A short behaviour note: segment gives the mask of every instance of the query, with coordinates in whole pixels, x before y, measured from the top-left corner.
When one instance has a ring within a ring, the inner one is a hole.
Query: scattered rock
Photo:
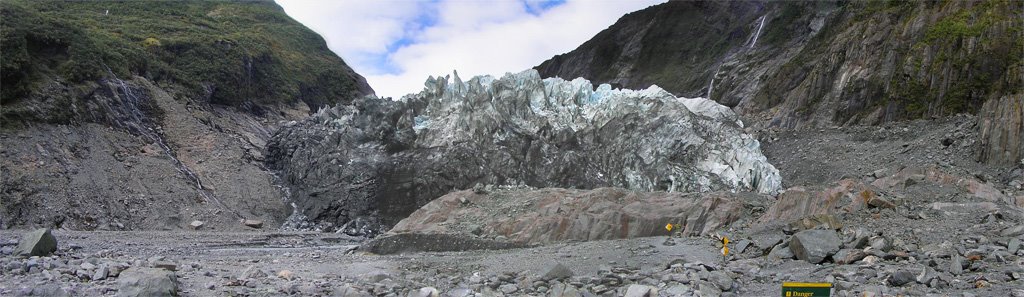
[[[122,272],[118,279],[119,288],[116,296],[130,297],[129,296],[178,296],[177,284],[177,280],[173,272],[162,269],[150,268],[131,268]]]
[[[665,288],[665,293],[670,296],[683,296],[688,294],[691,290],[691,288],[687,285],[674,285],[676,286],[671,286],[666,289]]]
[[[894,203],[877,195],[873,195],[868,199],[867,204],[870,206],[878,208],[895,208],[896,206]]]
[[[25,233],[13,253],[15,255],[26,257],[33,256],[46,256],[57,250],[57,242],[55,238],[51,233],[50,229],[42,228]]]
[[[875,250],[880,251],[889,251],[891,247],[889,240],[884,237],[880,236],[875,237],[871,238],[870,242],[870,246]]]
[[[439,296],[439,292],[436,288],[432,287],[423,287],[418,290],[414,291],[412,291],[406,296],[411,297],[437,297]]]
[[[795,221],[794,221],[787,225],[789,232],[790,233],[803,230],[823,228],[828,229],[840,229],[844,226],[836,217],[830,214],[817,214],[815,215],[807,216]]]
[[[872,176],[876,178],[885,178],[891,176],[895,174],[895,170],[891,168],[882,168],[884,169],[879,169],[872,172]]]
[[[777,245],[773,247],[769,253],[768,257],[771,259],[793,259],[795,256],[790,248],[790,244],[786,242],[782,242],[784,243]]]
[[[837,264],[851,264],[861,260],[868,255],[863,250],[857,249],[841,249],[833,255],[834,262]]]
[[[1012,255],[1016,253],[1019,249],[1021,245],[1020,239],[1015,237],[1010,239],[1007,244],[1007,252]]]
[[[722,271],[714,271],[709,273],[708,280],[714,284],[722,291],[730,291],[734,283],[733,279],[729,275]]]
[[[921,272],[916,275],[915,279],[918,283],[923,284],[928,284],[930,283],[932,279],[936,277],[935,273],[934,269],[933,271],[930,267],[924,266],[926,267],[923,267]]]
[[[549,264],[541,278],[543,280],[557,280],[566,279],[574,276],[574,272],[571,269],[560,263],[553,264]]]
[[[560,283],[556,283],[552,288],[548,296],[555,297],[578,297],[583,296],[576,287],[572,285],[567,285]]]
[[[278,277],[289,281],[294,279],[294,277],[293,273],[289,270],[282,270],[277,273],[277,275]]]
[[[476,183],[473,187],[473,192],[477,194],[487,194],[488,192],[483,184],[479,183]]]
[[[737,242],[734,249],[733,253],[738,254],[742,254],[746,249],[752,245],[752,241],[744,239]]]
[[[1006,237],[1017,236],[1024,235],[1024,225],[1017,225],[1019,226],[1010,227],[1003,230],[1000,233],[1001,236]]]
[[[242,279],[255,279],[264,278],[268,276],[266,273],[255,266],[250,266],[244,270],[239,278]]]
[[[626,297],[654,297],[658,296],[658,292],[657,288],[649,286],[644,285],[632,284],[627,289],[624,295]]]
[[[959,254],[955,254],[952,258],[950,264],[948,272],[954,275],[959,275],[963,273],[963,259]]]
[[[203,221],[195,220],[189,224],[190,229],[197,230],[203,227],[204,226],[204,222]]]
[[[517,292],[519,289],[515,284],[507,283],[508,284],[504,284],[500,285],[498,289],[503,293],[507,295],[510,294]]]
[[[287,295],[291,295],[295,294],[299,292],[299,286],[297,283],[291,282],[287,282],[285,283],[281,283],[277,284],[276,289],[277,287],[277,291],[283,293]]]
[[[804,260],[815,264],[820,263],[826,258],[834,254],[838,251],[842,241],[839,238],[835,231],[831,230],[805,230],[795,234],[791,240],[789,247],[793,254],[797,259]]]
[[[915,281],[915,277],[916,277],[914,273],[906,270],[899,270],[892,274],[888,279],[888,284],[892,286],[902,286],[908,283]]]
[[[177,270],[177,266],[175,263],[166,261],[157,261],[152,263],[152,267],[157,268],[164,269],[170,271],[175,271]]]
[[[333,294],[330,296],[345,297],[368,297],[373,296],[357,289],[347,285],[344,285],[339,288],[334,290]]]
[[[248,227],[254,228],[258,229],[263,227],[263,221],[254,219],[246,219],[242,221],[242,224]]]
[[[56,297],[60,297],[71,296],[71,294],[63,289],[57,284],[45,284],[29,288],[25,291],[20,292],[16,295],[27,296],[35,296]]]
[[[866,230],[862,228],[855,229],[853,236],[853,241],[849,243],[847,247],[851,247],[856,249],[860,249],[866,247],[870,241],[871,233]]]
[[[101,280],[106,279],[109,273],[109,270],[106,265],[101,265],[95,272],[91,278],[93,280]]]

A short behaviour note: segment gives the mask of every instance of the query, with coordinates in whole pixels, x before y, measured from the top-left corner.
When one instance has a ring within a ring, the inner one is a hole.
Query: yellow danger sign
[[[674,226],[670,223],[666,225],[665,228],[667,231],[671,231],[672,230]]]
[[[724,256],[728,256],[729,252],[729,250],[728,246],[729,240],[727,237],[723,236],[722,239],[723,247],[721,251],[723,255]]]

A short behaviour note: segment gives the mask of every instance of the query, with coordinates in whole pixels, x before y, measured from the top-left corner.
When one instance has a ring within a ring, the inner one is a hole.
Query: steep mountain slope
[[[792,128],[854,124],[875,124],[888,121],[950,115],[963,112],[978,113],[984,103],[990,100],[1018,102],[1024,86],[1022,72],[1024,4],[1018,1],[958,1],[780,2],[708,2],[672,1],[624,16],[615,24],[571,52],[555,57],[535,67],[545,77],[581,77],[631,88],[642,88],[655,84],[681,96],[704,96],[732,107],[752,121],[752,125]],[[981,158],[997,162],[1020,159],[1019,149],[996,146],[989,150],[1019,152],[999,159]],[[1002,134],[1021,135],[1021,125],[1012,125]],[[1024,147],[1024,139],[1017,137],[1001,142]]]
[[[323,39],[287,16],[282,9],[272,2],[183,2],[179,1],[135,2],[4,1],[0,3],[2,41],[2,97],[0,111],[0,228],[35,225],[76,229],[182,229],[194,220],[206,221],[204,228],[243,228],[238,219],[260,219],[273,228],[292,212],[273,174],[263,167],[263,149],[279,121],[302,118],[324,105],[346,103],[373,90],[325,46]]]
[[[78,118],[68,112],[81,103],[73,100],[92,90],[83,84],[105,78],[138,75],[158,83],[178,85],[180,93],[204,102],[234,106],[289,104],[299,99],[315,109],[324,105],[342,102],[353,96],[373,93],[365,81],[327,48],[321,37],[285,15],[282,9],[272,2],[95,2],[5,1],[1,9],[3,15],[2,44],[3,123],[22,120],[65,122]]]

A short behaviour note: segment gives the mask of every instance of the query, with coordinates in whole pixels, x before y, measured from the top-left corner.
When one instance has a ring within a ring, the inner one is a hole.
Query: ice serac
[[[268,144],[268,166],[280,171],[292,188],[298,212],[325,227],[371,229],[392,225],[424,204],[451,191],[470,188],[476,184],[517,185],[590,189],[611,186],[643,191],[709,192],[722,190],[773,193],[781,186],[778,172],[761,153],[758,140],[742,132],[742,121],[728,108],[706,99],[677,98],[655,85],[645,90],[612,89],[608,84],[595,87],[587,80],[541,79],[534,69],[497,78],[483,75],[464,81],[457,75],[427,79],[424,90],[395,101],[366,97],[349,104],[321,110],[309,119],[281,129]]]

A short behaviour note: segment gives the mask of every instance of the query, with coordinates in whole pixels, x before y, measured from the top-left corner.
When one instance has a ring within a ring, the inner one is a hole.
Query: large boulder
[[[752,205],[764,200],[763,196],[751,193],[732,193],[689,194],[673,192],[639,192],[618,188],[602,188],[591,190],[576,190],[553,188],[535,190],[521,189],[494,190],[482,195],[469,190],[454,192],[432,201],[403,220],[383,236],[376,238],[368,245],[373,252],[406,251],[428,248],[432,250],[454,250],[499,248],[503,246],[479,242],[499,239],[512,244],[527,245],[566,241],[583,241],[669,235],[664,226],[672,222],[685,235],[701,235],[720,230],[745,217]],[[426,238],[438,238],[445,243],[423,245]],[[400,248],[381,249],[381,246],[404,246]]]
[[[790,242],[789,247],[797,259],[817,264],[822,262],[828,257],[833,255],[839,251],[842,242],[835,231],[815,229],[816,230],[805,230],[794,234]]]
[[[457,76],[428,79],[422,92],[394,100],[363,97],[348,105],[325,108],[303,122],[290,123],[279,129],[267,146],[267,165],[281,172],[283,180],[290,185],[299,214],[330,229],[348,224],[346,228],[364,230],[366,225],[391,226],[426,203],[453,190],[470,189],[476,184],[515,185],[592,189],[602,187],[618,187],[641,191],[706,192],[722,190],[773,193],[781,186],[778,172],[761,153],[759,141],[742,131],[742,121],[727,108],[702,98],[678,98],[656,86],[641,91],[612,89],[608,84],[595,87],[587,80],[541,79],[536,71],[530,70],[498,78],[483,76],[464,81]]]
[[[116,295],[120,297],[137,296],[178,296],[177,281],[174,272],[163,269],[155,268],[130,268],[120,273],[118,280],[119,287]]]
[[[57,242],[55,237],[51,233],[50,229],[42,228],[25,233],[13,253],[15,255],[28,257],[33,256],[45,256],[57,250]]]

